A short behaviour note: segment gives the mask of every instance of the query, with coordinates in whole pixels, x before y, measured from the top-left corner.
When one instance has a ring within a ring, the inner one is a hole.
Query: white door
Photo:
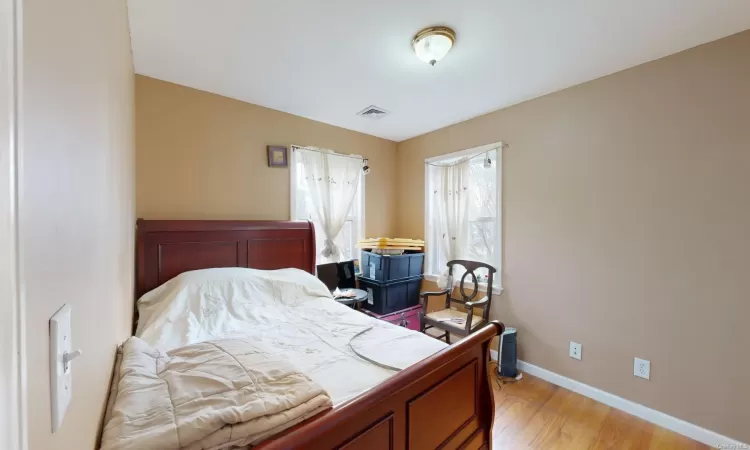
[[[25,448],[25,433],[22,427],[24,414],[22,408],[23,396],[21,379],[22,375],[21,367],[22,363],[20,318],[21,308],[17,287],[16,241],[16,190],[15,186],[17,145],[17,111],[16,86],[17,36],[16,17],[19,17],[20,0],[0,0],[0,445],[1,449],[19,450]]]

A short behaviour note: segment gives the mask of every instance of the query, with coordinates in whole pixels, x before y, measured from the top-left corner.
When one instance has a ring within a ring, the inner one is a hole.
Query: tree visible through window
[[[497,171],[495,167],[484,167],[484,155],[480,158],[474,158],[470,164],[469,203],[468,208],[469,234],[467,256],[471,259],[493,264],[495,255],[498,208]],[[497,164],[496,151],[491,151],[489,157],[491,162]]]
[[[458,232],[464,234],[455,237],[458,247],[457,259],[466,259],[489,263],[500,271],[501,235],[500,231],[501,209],[500,187],[498,183],[501,178],[501,156],[500,150],[494,149],[484,153],[477,154],[468,160],[468,175],[459,188],[465,196],[466,204],[459,208],[453,208],[452,211],[460,211],[466,216],[457,222],[463,223]],[[440,166],[436,170],[435,166],[455,164],[466,160],[465,153],[472,154],[471,150],[457,154],[451,154],[438,158],[432,158],[427,161],[426,176],[425,235],[427,243],[427,249],[425,274],[437,275],[444,269],[447,262],[444,253],[440,251],[441,239],[438,223],[440,211],[446,212],[437,202],[446,201],[440,194]],[[485,278],[487,274],[479,272]]]

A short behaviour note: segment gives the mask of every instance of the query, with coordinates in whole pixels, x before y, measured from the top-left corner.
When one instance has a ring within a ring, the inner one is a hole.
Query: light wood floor
[[[594,449],[671,449],[709,449],[709,447],[568,390],[551,384],[543,380],[524,374],[523,379],[517,382],[500,385],[493,380],[496,413],[493,431],[493,449],[569,449],[573,450]]]

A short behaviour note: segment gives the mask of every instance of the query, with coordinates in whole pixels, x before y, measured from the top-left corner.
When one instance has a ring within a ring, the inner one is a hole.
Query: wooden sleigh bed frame
[[[262,450],[281,449],[397,449],[424,450],[442,448],[478,449],[490,447],[494,406],[487,366],[491,338],[503,333],[504,327],[500,322],[493,322],[463,340],[401,371],[382,383],[350,400],[274,436],[255,447]],[[152,220],[139,219],[137,223],[136,274],[137,297],[185,271],[218,267],[247,267],[261,269],[273,269],[293,267],[315,274],[315,231],[311,222]]]

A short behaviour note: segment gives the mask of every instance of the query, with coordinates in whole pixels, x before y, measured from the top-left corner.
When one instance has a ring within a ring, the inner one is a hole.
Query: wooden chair
[[[420,328],[423,333],[429,328],[436,328],[446,332],[436,338],[445,338],[446,342],[450,344],[450,333],[464,337],[479,329],[489,322],[489,315],[492,296],[493,276],[496,270],[493,266],[481,262],[462,260],[452,260],[447,263],[451,284],[453,280],[454,267],[458,265],[463,266],[466,270],[460,281],[459,289],[462,299],[452,298],[453,286],[437,292],[426,292],[420,293],[420,301],[422,305],[422,312],[420,312]],[[486,295],[478,301],[473,300],[480,294],[478,279],[474,271],[483,267],[488,270],[487,290]],[[446,296],[444,309],[428,313],[427,308],[429,297]],[[467,276],[471,276],[473,284],[473,289],[468,296],[463,286]],[[458,308],[451,306],[458,303]]]

